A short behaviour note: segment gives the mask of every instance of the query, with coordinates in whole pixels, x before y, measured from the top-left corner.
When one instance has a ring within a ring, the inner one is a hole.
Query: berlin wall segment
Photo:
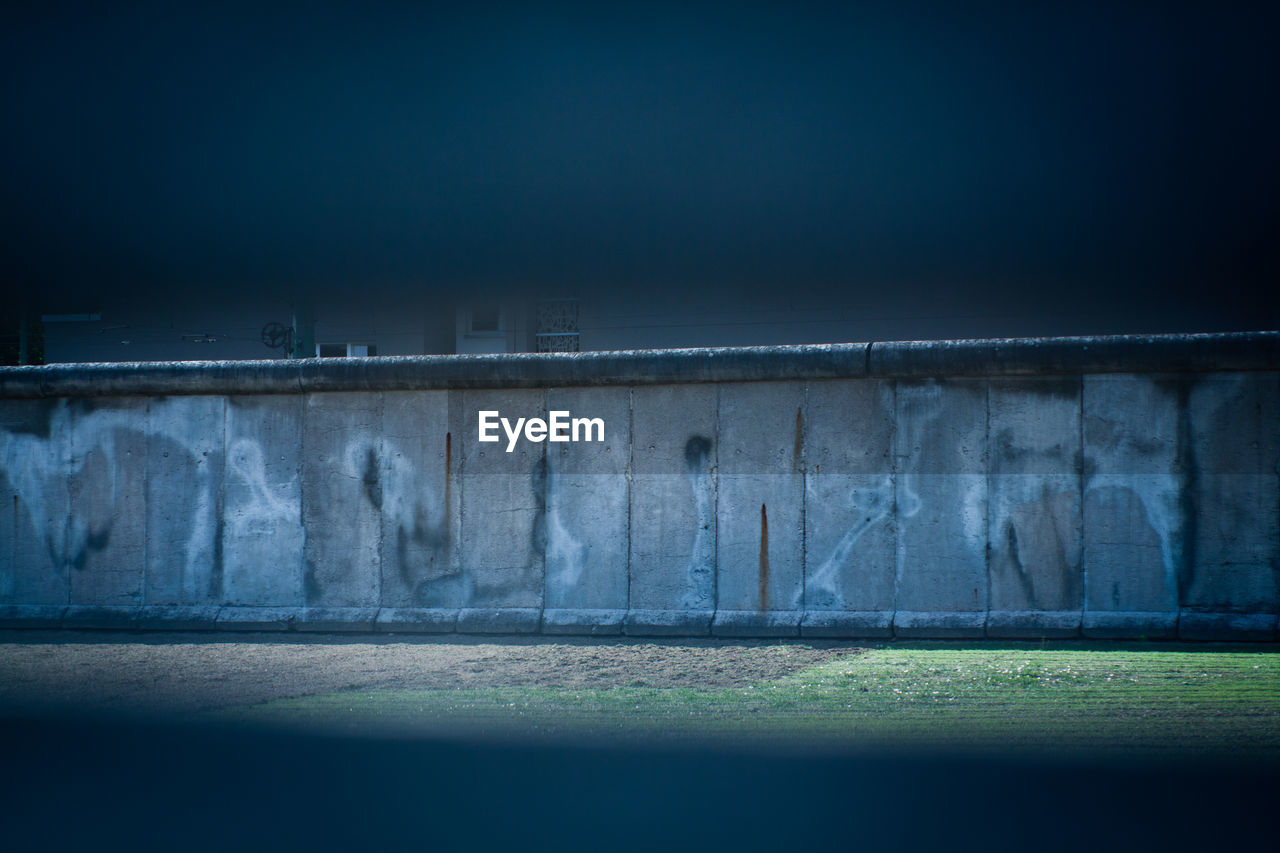
[[[185,366],[175,394],[136,394],[121,373],[100,397],[32,395],[27,368],[0,372],[0,478],[10,511],[0,514],[0,621],[9,626],[43,626],[804,636],[1180,637],[1200,639],[1276,639],[1280,576],[1280,380],[1269,336],[1251,350],[1236,341],[1193,341],[1231,355],[1233,371],[1188,370],[1178,340],[1150,345],[1180,369],[1039,374],[917,375],[898,351],[895,376],[867,376],[874,344],[846,376],[796,374],[810,350],[723,355],[731,381],[708,371],[698,351],[666,356],[713,381],[454,388],[380,387],[312,364],[307,382],[333,390],[267,389],[256,367],[246,393],[189,393],[201,380]],[[1075,353],[1061,343],[994,342],[1004,348]],[[481,441],[483,413],[496,413],[498,441]],[[40,393],[73,380],[46,370]],[[627,354],[590,363],[620,372]],[[235,368],[209,365],[222,383]]]

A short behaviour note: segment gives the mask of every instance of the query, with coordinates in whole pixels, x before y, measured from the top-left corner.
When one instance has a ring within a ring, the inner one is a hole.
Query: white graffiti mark
[[[268,483],[266,462],[260,443],[246,438],[234,439],[229,447],[226,479],[227,495],[223,524],[223,597],[226,602],[240,604],[289,604],[296,600],[299,581],[297,570],[289,571],[284,567],[302,553],[306,537],[301,521],[301,504],[297,475],[278,483]]]
[[[551,581],[550,588],[562,592],[573,588],[580,582],[585,566],[586,546],[568,530],[561,518],[558,506],[563,487],[559,475],[549,474],[547,488],[548,498],[546,512],[547,537],[546,566]]]
[[[1175,542],[1180,526],[1179,496],[1182,485],[1180,476],[1175,474],[1096,474],[1090,477],[1086,490],[1086,495],[1111,490],[1117,494],[1127,493],[1137,498],[1145,511],[1146,521],[1158,538],[1164,575],[1165,590],[1177,590],[1178,557]]]
[[[849,563],[855,544],[870,529],[890,514],[893,504],[893,484],[890,476],[886,476],[877,484],[869,488],[852,488],[848,496],[848,505],[859,519],[847,529],[830,554],[807,581],[806,588],[809,604],[830,607],[842,607],[844,603],[843,594],[839,587],[839,572]]]
[[[267,482],[265,462],[261,448],[256,442],[241,437],[232,443],[228,457],[228,470],[229,482],[239,481],[246,487],[248,504],[241,504],[241,508],[251,510],[248,514],[260,518],[277,518],[289,520],[300,519],[300,506],[296,500],[288,500],[275,492]]]
[[[66,447],[64,418],[52,418],[51,431],[57,431],[47,439],[24,433],[0,432],[0,467],[18,496],[15,506],[20,506],[41,538],[54,566],[60,570],[66,567],[66,527],[53,521],[51,510],[56,491],[60,490],[65,497],[67,477],[71,469],[70,461],[61,449]],[[0,595],[8,596],[12,593],[13,577],[7,572],[0,579]]]

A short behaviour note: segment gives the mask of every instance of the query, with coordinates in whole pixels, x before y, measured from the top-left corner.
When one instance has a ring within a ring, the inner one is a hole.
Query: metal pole
[[[314,324],[315,320],[313,307],[309,298],[304,297],[295,299],[293,313],[293,350],[289,356],[293,358],[302,358],[315,357],[316,351]]]

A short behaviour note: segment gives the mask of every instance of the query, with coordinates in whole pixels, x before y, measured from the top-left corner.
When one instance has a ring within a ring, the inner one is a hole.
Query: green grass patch
[[[964,647],[919,643],[887,646],[837,659],[779,679],[735,688],[620,686],[608,688],[509,687],[451,690],[365,690],[288,699],[219,713],[222,719],[246,722],[315,725],[350,732],[410,732],[516,736],[551,736],[859,747],[882,745],[1246,754],[1267,759],[1280,758],[1280,654],[1265,651],[1109,648]]]

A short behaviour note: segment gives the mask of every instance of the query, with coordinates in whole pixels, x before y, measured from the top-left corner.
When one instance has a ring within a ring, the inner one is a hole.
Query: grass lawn
[[[435,690],[361,690],[293,698],[219,712],[219,719],[237,722],[316,726],[345,733],[396,734],[410,733],[716,743],[829,748],[891,746],[1226,755],[1274,760],[1280,757],[1280,654],[1264,647],[1115,644],[968,644],[915,642],[887,644],[773,680],[733,688],[653,687],[635,683],[599,688],[511,687]],[[772,654],[785,647],[765,646],[758,653]]]

